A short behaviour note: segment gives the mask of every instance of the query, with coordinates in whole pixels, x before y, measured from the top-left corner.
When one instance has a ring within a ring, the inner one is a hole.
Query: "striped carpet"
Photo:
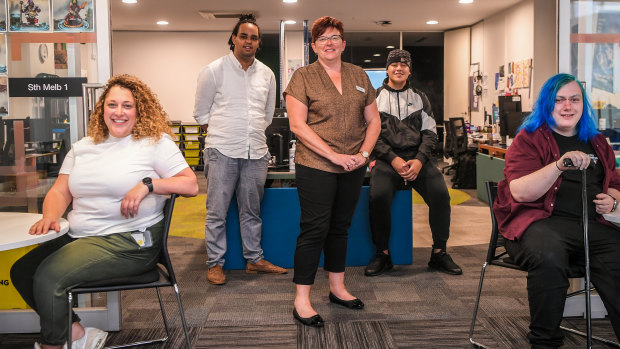
[[[319,270],[311,295],[312,303],[327,323],[323,329],[309,328],[296,323],[292,317],[294,290],[291,273],[280,275],[249,275],[240,270],[226,271],[228,282],[225,286],[212,286],[206,280],[204,262],[204,240],[170,237],[170,248],[188,323],[193,348],[310,348],[314,349],[365,348],[470,348],[468,334],[481,266],[486,252],[486,245],[457,246],[450,249],[453,259],[463,267],[463,276],[452,276],[427,270],[426,263],[431,248],[414,248],[414,264],[397,266],[391,273],[371,278],[363,276],[363,267],[347,268],[345,281],[350,291],[366,303],[365,310],[354,311],[328,302],[329,287],[326,272]],[[493,348],[529,348],[525,338],[529,320],[524,273],[491,266],[487,271],[475,338]],[[122,292],[123,325],[122,331],[110,334],[107,345],[115,345],[138,338],[164,334],[154,289]],[[184,348],[184,338],[174,295],[168,290],[162,290],[166,311],[173,329],[169,343],[149,348]],[[32,348],[32,343],[38,338],[36,334],[0,335],[0,348]],[[594,320],[593,334],[613,339],[613,331],[607,319]],[[586,341],[574,335],[567,335],[564,348],[583,348]],[[571,318],[564,323],[584,327],[584,319]],[[595,348],[606,348],[596,343]]]

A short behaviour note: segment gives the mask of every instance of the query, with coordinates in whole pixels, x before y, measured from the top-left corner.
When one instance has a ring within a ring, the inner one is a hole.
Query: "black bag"
[[[454,182],[452,187],[455,189],[476,189],[476,152],[467,151],[467,152],[460,154],[458,160],[456,168],[456,173],[454,178]]]

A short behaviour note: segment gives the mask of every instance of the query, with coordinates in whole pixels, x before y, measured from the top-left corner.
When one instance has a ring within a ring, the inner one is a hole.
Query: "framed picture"
[[[94,31],[94,11],[93,0],[53,0],[53,31],[72,32],[90,32]]]
[[[9,31],[18,32],[31,32],[50,31],[50,3],[46,0],[8,0],[9,24]]]
[[[7,74],[7,34],[5,33],[0,33],[0,74]]]
[[[0,76],[0,116],[4,117],[8,115],[8,107],[9,105],[8,100],[9,102],[8,95],[8,78],[5,76]]]
[[[67,48],[66,43],[54,43],[54,57],[55,69],[66,69],[68,68],[67,61]]]
[[[3,32],[7,30],[7,11],[6,0],[0,0],[0,32],[1,30]]]

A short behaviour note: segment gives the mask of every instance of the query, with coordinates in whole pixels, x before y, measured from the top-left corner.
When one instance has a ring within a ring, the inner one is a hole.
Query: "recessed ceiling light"
[[[283,0],[284,3],[295,3],[298,1],[296,0]]]
[[[123,3],[132,4],[138,3],[137,2],[137,0],[122,0]]]
[[[296,21],[292,20],[286,20],[284,23],[289,25],[296,24]]]
[[[426,24],[433,25],[440,23],[436,20],[430,20],[426,22]]]
[[[162,20],[156,22],[158,23],[156,24],[161,25],[168,25],[169,23],[169,22]]]
[[[382,55],[380,53],[376,53],[372,55],[375,57],[379,57]]]
[[[365,58],[364,63],[369,63],[372,61],[370,59],[366,59]]]
[[[389,45],[385,47],[388,49],[393,49],[396,47],[392,45]]]
[[[459,3],[465,4],[469,4],[474,2],[474,0],[459,0]]]

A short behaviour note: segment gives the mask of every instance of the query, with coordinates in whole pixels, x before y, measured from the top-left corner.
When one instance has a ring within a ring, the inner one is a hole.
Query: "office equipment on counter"
[[[265,130],[267,145],[273,160],[270,161],[269,168],[289,168],[289,145],[293,137],[290,131],[289,119],[286,114],[286,109],[282,108],[277,108],[274,113],[274,116],[270,125]]]

